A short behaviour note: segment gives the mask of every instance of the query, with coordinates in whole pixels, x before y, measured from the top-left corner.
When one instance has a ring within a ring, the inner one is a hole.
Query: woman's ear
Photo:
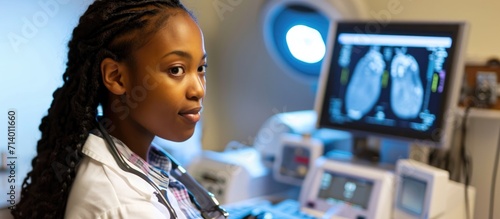
[[[104,84],[110,92],[116,95],[122,95],[126,92],[125,81],[125,76],[123,70],[122,72],[121,64],[114,60],[110,58],[106,58],[101,62],[100,67],[102,79]]]

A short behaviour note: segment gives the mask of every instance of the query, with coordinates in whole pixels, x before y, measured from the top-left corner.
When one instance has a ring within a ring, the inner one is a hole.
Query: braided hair
[[[41,138],[37,143],[37,155],[32,161],[32,171],[28,173],[22,184],[21,199],[19,203],[11,209],[15,218],[63,218],[70,189],[76,175],[76,167],[83,157],[82,152],[82,147],[88,136],[89,131],[96,128],[97,106],[106,104],[108,92],[103,84],[100,71],[100,64],[102,60],[109,57],[117,61],[128,60],[129,53],[145,44],[148,40],[166,21],[173,11],[168,9],[179,9],[192,14],[177,0],[137,0],[133,1],[113,0],[96,0],[80,18],[78,26],[73,30],[71,39],[68,44],[69,49],[66,69],[62,77],[65,83],[53,93],[53,99],[47,114],[41,121],[39,128],[41,132]]]

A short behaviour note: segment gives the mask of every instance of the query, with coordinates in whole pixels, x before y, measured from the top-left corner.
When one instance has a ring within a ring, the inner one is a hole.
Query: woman
[[[199,120],[205,89],[205,74],[207,63],[202,32],[191,14],[178,0],[142,0],[138,1],[96,0],[82,15],[69,43],[67,68],[63,76],[64,84],[53,93],[53,101],[39,128],[42,134],[37,146],[37,155],[32,162],[33,169],[24,180],[20,203],[11,211],[16,218],[200,218],[200,212],[191,201],[185,187],[168,173],[171,166],[168,159],[151,161],[155,166],[148,163],[149,149],[154,136],[174,141],[184,141],[192,135],[196,124]],[[120,159],[133,170],[125,171],[118,161]],[[97,110],[101,106],[104,116],[98,119]]]

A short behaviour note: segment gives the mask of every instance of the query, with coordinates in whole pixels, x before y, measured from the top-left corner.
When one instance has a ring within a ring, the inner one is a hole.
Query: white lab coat
[[[66,209],[65,218],[76,219],[96,219],[119,218],[135,218],[148,219],[171,218],[168,209],[158,201],[157,196],[154,194],[155,190],[148,182],[133,174],[124,171],[119,167],[105,143],[104,139],[94,135],[90,134],[83,147],[82,152],[85,155],[78,167],[77,174],[69,195]],[[171,192],[167,191],[168,200],[173,207],[179,219],[184,219],[186,218],[180,209],[176,200]],[[141,171],[132,164],[129,163],[129,166]]]

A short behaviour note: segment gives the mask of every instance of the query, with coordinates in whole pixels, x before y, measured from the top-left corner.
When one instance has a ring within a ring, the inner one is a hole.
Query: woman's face
[[[131,54],[134,60],[126,68],[126,93],[125,97],[129,108],[129,116],[125,119],[130,119],[144,130],[165,139],[176,141],[183,141],[189,138],[193,134],[196,123],[200,120],[200,113],[206,88],[205,75],[207,61],[202,32],[190,15],[183,11],[172,14],[158,32],[154,34],[149,42]]]

